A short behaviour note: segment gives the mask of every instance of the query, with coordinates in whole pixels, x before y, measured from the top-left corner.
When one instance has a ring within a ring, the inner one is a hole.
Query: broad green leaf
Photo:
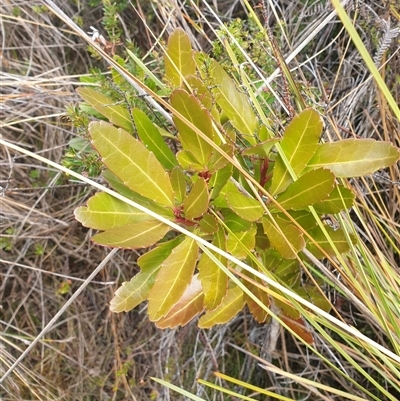
[[[190,75],[194,75],[196,71],[196,66],[193,57],[193,53],[189,37],[182,28],[177,28],[169,37],[165,57],[164,55],[165,69],[165,77],[173,87],[180,87],[183,81],[183,77]]]
[[[200,228],[204,233],[211,234],[215,233],[218,229],[219,225],[217,220],[214,216],[210,214],[207,214],[203,216],[203,217],[200,221],[199,226]]]
[[[99,92],[93,89],[86,87],[82,87],[77,89],[77,93],[88,103],[96,110],[104,116],[113,124],[124,129],[129,132],[133,132],[133,128],[134,129],[129,111],[121,105],[116,104],[113,100]]]
[[[184,326],[196,316],[203,311],[204,307],[203,306],[204,295],[202,289],[201,282],[198,280],[197,275],[194,275],[190,284],[186,289],[181,298],[164,317],[160,319],[155,323],[157,327],[162,329],[167,328],[173,328],[179,326]]]
[[[261,251],[263,251],[270,248],[270,243],[268,238],[264,232],[264,230],[262,224],[258,223],[256,223],[257,228],[256,237],[255,235],[256,243],[256,248]]]
[[[321,167],[330,169],[337,177],[357,177],[371,174],[376,171],[390,166],[398,161],[400,154],[400,150],[388,142],[378,141],[371,139],[348,139],[342,141],[330,143],[326,143],[319,145],[314,156],[308,163],[308,167],[315,168]]]
[[[171,175],[171,182],[173,189],[175,193],[175,198],[181,203],[182,203],[186,195],[186,180],[185,175],[181,167],[176,167],[172,170]]]
[[[247,273],[247,276],[253,281],[243,280],[243,284],[250,290],[252,294],[256,296],[265,306],[270,307],[270,298],[268,293],[262,290],[259,286],[265,287],[261,280],[261,279],[251,274]],[[244,298],[248,307],[250,312],[258,323],[263,323],[266,319],[269,314],[250,297],[244,292]]]
[[[243,194],[238,190],[234,192],[228,192],[225,197],[231,209],[239,216],[246,220],[251,221],[255,221],[259,219],[264,213],[264,209],[258,201]]]
[[[304,248],[305,243],[302,232],[298,228],[288,221],[274,214],[274,218],[280,229],[282,234],[277,229],[269,216],[264,216],[262,220],[264,231],[270,241],[272,247],[278,251],[285,259],[294,259],[299,251]]]
[[[312,109],[307,109],[294,118],[285,130],[283,137],[280,143],[281,148],[295,175],[299,176],[313,156],[318,146],[319,139],[322,132],[322,123],[319,114]],[[281,156],[277,155],[274,168],[270,191],[273,196],[285,190],[292,180],[292,178]]]
[[[138,136],[149,151],[153,152],[157,159],[163,166],[165,168],[169,170],[173,169],[178,164],[175,155],[165,142],[158,129],[157,128],[144,112],[137,108],[132,111],[133,118],[137,129]]]
[[[245,137],[248,142],[254,145],[256,144],[255,134],[258,128],[258,122],[253,110],[245,93],[239,91],[233,81],[217,61],[211,60],[210,74],[213,79],[215,86],[212,90],[218,105],[228,117],[232,125]]]
[[[119,227],[131,223],[137,223],[148,220],[154,220],[154,218],[139,210],[106,193],[98,193],[89,199],[86,206],[77,207],[74,212],[75,218],[84,226],[99,230],[107,230],[115,227]]]
[[[182,115],[203,133],[204,135],[213,140],[214,134],[211,117],[208,112],[194,96],[181,89],[177,89],[170,95],[170,102],[174,109]],[[212,146],[205,141],[196,133],[178,118],[174,115],[173,120],[179,132],[179,138],[185,151],[189,151],[202,166],[206,166],[209,161],[213,150]]]
[[[256,146],[250,147],[246,149],[242,152],[242,155],[251,156],[259,156],[263,158],[267,158],[270,154],[271,150],[280,139],[278,138],[272,138],[258,144]]]
[[[156,321],[167,314],[180,299],[189,283],[191,282],[198,255],[198,246],[195,241],[188,237],[173,250],[169,257],[164,261],[156,278],[156,281],[149,294],[148,314],[151,321]]]
[[[206,109],[210,111],[213,105],[213,98],[211,93],[204,82],[204,81],[200,79],[197,76],[193,75],[186,78],[187,83],[192,90],[187,92],[192,92]]]
[[[95,243],[106,246],[122,248],[135,249],[148,247],[153,245],[165,236],[164,235],[169,231],[170,227],[156,220],[151,220],[149,221],[145,221],[138,223],[127,224],[121,227],[116,227],[107,230],[99,234],[94,235],[92,239]]]
[[[340,228],[336,230],[329,226],[324,227],[337,250],[341,254],[348,252],[350,250],[350,246],[345,235],[344,231]],[[310,235],[325,252],[330,256],[335,256],[336,254],[334,250],[325,236],[320,227],[316,227],[309,232]],[[307,248],[316,258],[321,259],[327,257],[317,247],[314,243],[309,242],[307,245]]]
[[[307,208],[309,206],[326,199],[333,190],[335,178],[334,174],[325,169],[318,169],[307,172],[295,181],[290,184],[285,191],[276,198],[281,207],[287,210],[298,210]],[[270,209],[271,211],[279,209],[274,205]]]
[[[299,319],[301,315],[298,309],[294,307],[292,303],[289,301],[284,301],[274,297],[272,297],[273,301],[276,306],[280,311],[280,315],[288,317],[292,319]],[[277,290],[274,291],[279,294],[285,299],[287,298],[281,291]]]
[[[191,152],[184,150],[182,150],[178,152],[176,156],[179,164],[182,168],[183,170],[196,171],[200,171],[200,172],[205,170],[204,166],[199,163],[192,154]]]
[[[322,214],[333,214],[341,212],[339,211],[350,209],[353,205],[355,196],[350,189],[345,187],[342,185],[336,185],[334,189],[330,194],[328,198],[319,203],[318,203],[313,206],[317,213]]]
[[[235,257],[239,259],[243,259],[247,257],[255,247],[256,240],[255,239],[256,231],[256,227],[253,223],[253,226],[249,230],[241,232],[232,232],[228,234],[226,245],[227,251]]]
[[[158,271],[160,267],[156,266],[151,269],[145,270],[147,271],[142,270],[137,274],[128,282],[123,282],[114,295],[110,303],[110,310],[117,313],[125,311],[126,312],[130,311],[142,302],[146,300],[149,293],[154,283]]]
[[[293,218],[304,230],[308,232],[309,231],[313,228],[317,226],[318,223],[313,214],[308,210],[301,210],[297,211],[290,211],[288,212]],[[279,214],[282,218],[286,218],[283,214]]]
[[[220,303],[227,292],[228,282],[228,278],[219,266],[205,253],[203,253],[198,264],[199,276],[199,280],[201,281],[204,294],[204,307],[208,310],[214,310]],[[226,251],[225,241],[226,243],[225,234],[223,228],[220,228],[214,237],[213,244],[223,251]],[[212,252],[215,257],[225,266],[227,265],[227,260],[220,255]]]
[[[211,311],[206,312],[199,320],[198,324],[199,328],[210,328],[217,324],[223,324],[228,322],[236,316],[243,308],[245,303],[242,290],[236,286],[229,289],[226,295],[221,302],[217,308]]]
[[[185,218],[191,220],[200,217],[207,211],[209,203],[209,197],[207,184],[204,179],[199,177],[193,186],[191,190],[187,196],[184,201],[184,209]]]
[[[275,276],[282,280],[282,282],[291,287],[300,280],[300,265],[297,259],[288,260],[283,258],[277,267],[273,272]]]
[[[162,262],[171,254],[173,248],[177,246],[183,239],[183,235],[170,241],[162,243],[155,248],[140,257],[137,262],[141,269],[139,273],[128,282],[124,282],[120,288],[117,291],[111,301],[110,309],[114,312],[129,311],[138,305],[146,299],[154,283],[156,275]]]
[[[330,312],[332,305],[320,289],[313,284],[299,284],[299,287],[294,289],[296,293],[305,299],[308,299],[312,304],[326,312]]]
[[[238,232],[245,231],[249,230],[252,225],[253,224],[249,221],[243,219],[229,209],[227,209],[222,211],[222,213],[224,217],[224,222],[229,229],[230,230],[234,232]]]
[[[231,164],[228,164],[228,165],[221,169],[215,172],[212,176],[209,184],[212,189],[210,195],[211,199],[216,199],[219,194],[221,190],[225,185],[231,176],[232,174],[233,168]]]
[[[218,152],[215,149],[208,163],[208,170],[212,173],[225,167],[229,162],[227,159]],[[225,143],[220,146],[221,149],[230,156],[232,157],[233,155],[233,147],[231,144]]]
[[[174,193],[168,175],[154,155],[139,141],[125,131],[117,129],[110,124],[103,122],[91,122],[89,125],[89,131],[92,137],[92,143],[102,157],[103,163],[116,175],[122,180],[124,184],[134,191],[158,203],[172,208],[174,205]]]
[[[105,170],[102,174],[103,178],[108,182],[113,189],[122,195],[160,215],[165,217],[171,220],[174,216],[172,209],[166,208],[163,206],[154,202],[147,198],[142,196],[128,188],[116,175],[109,170]]]

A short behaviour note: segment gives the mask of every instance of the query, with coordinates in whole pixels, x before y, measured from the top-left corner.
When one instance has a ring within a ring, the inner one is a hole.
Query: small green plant
[[[246,93],[238,89],[234,81],[218,62],[204,53],[193,51],[188,36],[178,28],[169,38],[165,61],[165,80],[170,88],[169,107],[173,115],[173,123],[163,129],[153,121],[153,113],[136,107],[130,108],[92,88],[79,88],[78,93],[105,121],[92,121],[88,129],[92,144],[106,167],[103,176],[115,191],[170,222],[181,227],[231,255],[231,260],[215,251],[205,252],[194,239],[143,211],[105,193],[97,193],[83,206],[76,209],[75,216],[84,226],[103,231],[93,236],[93,242],[106,246],[133,249],[152,248],[137,259],[141,270],[131,281],[122,284],[110,303],[113,312],[128,311],[148,299],[148,317],[160,328],[184,325],[200,314],[199,327],[207,328],[228,322],[247,305],[256,320],[261,323],[266,321],[268,314],[261,304],[278,310],[281,318],[307,342],[312,342],[298,309],[278,291],[269,289],[261,279],[241,270],[235,260],[243,261],[258,271],[277,281],[327,312],[331,306],[320,287],[320,280],[314,277],[304,284],[302,277],[306,250],[318,259],[331,258],[349,252],[353,240],[342,227],[331,227],[328,217],[352,207],[354,199],[353,192],[342,183],[341,178],[362,176],[391,165],[399,159],[399,150],[389,143],[371,140],[351,139],[330,143],[321,143],[323,127],[320,115],[309,107],[294,116],[280,137],[268,124],[268,116],[261,113],[254,96],[252,105]],[[230,278],[231,274],[239,276],[248,292]]]

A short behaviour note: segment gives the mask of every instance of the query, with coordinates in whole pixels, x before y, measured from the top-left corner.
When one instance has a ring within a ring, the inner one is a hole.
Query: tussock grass
[[[212,371],[219,371],[294,399],[340,400],[342,396],[300,381],[307,378],[358,397],[366,397],[356,384],[360,384],[377,397],[381,397],[371,381],[320,334],[314,331],[318,355],[313,354],[289,333],[280,332],[276,350],[257,359],[267,335],[266,328],[257,325],[245,314],[223,327],[199,332],[193,324],[178,330],[157,331],[147,320],[143,308],[121,315],[110,314],[108,304],[119,282],[128,280],[136,271],[136,253],[119,251],[62,315],[52,328],[0,387],[2,399],[85,400],[94,399],[173,400],[184,399],[148,378],[154,375],[205,398],[203,390],[196,382],[197,376],[221,385],[227,383],[212,376]],[[87,200],[94,190],[41,163],[2,146],[0,150],[1,212],[0,290],[1,374],[6,371],[60,309],[66,301],[109,252],[90,243],[90,234],[73,220],[73,210]],[[80,74],[85,74],[95,61],[88,56],[85,43],[49,12],[37,12],[41,4],[12,1],[0,6],[2,38],[0,131],[2,138],[59,163],[70,139],[77,135],[65,115],[65,104],[78,102],[74,89]],[[399,124],[371,79],[362,59],[327,2],[316,2],[305,7],[303,1],[279,2],[274,6],[267,2],[267,19],[279,47],[311,104],[325,115],[327,125],[326,140],[356,136],[388,140],[400,146]],[[389,350],[398,351],[399,294],[399,169],[396,165],[387,171],[348,183],[357,194],[357,208],[343,220],[344,225],[356,220],[358,233],[363,243],[341,264],[318,266],[341,292],[328,291],[341,319]],[[144,48],[160,51],[157,42],[179,25],[191,35],[194,47],[209,50],[220,21],[228,22],[237,17],[248,18],[250,10],[236,2],[219,2],[214,14],[208,6],[184,7],[182,2],[137,3],[138,15],[151,26],[139,31],[122,18],[125,35],[137,35]],[[349,12],[354,18],[369,52],[375,59],[385,80],[395,99],[399,100],[399,49],[393,30],[397,23],[392,13],[392,27],[382,25],[387,16],[379,1]],[[398,382],[391,369],[383,363],[380,368],[388,377],[376,375],[378,362],[354,349],[350,341],[342,346],[365,371],[373,374],[395,399],[399,396],[392,388],[390,381]],[[275,126],[280,127],[287,88],[276,65],[276,72],[268,71],[270,83],[280,96],[275,108]],[[71,4],[62,4],[68,16],[84,16],[84,30],[94,23],[85,1],[78,10]],[[281,372],[260,369],[272,361]],[[327,332],[337,341],[343,341],[332,328]],[[210,399],[228,400],[230,396],[214,395]],[[237,384],[230,388],[243,393],[243,387]],[[284,372],[294,373],[297,378],[285,377]],[[254,393],[254,399],[266,399]]]

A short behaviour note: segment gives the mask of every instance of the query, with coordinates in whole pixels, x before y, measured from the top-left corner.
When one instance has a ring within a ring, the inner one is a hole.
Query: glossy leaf
[[[170,228],[166,225],[156,220],[151,220],[138,223],[127,224],[121,227],[116,227],[107,230],[99,234],[94,235],[92,239],[95,243],[106,246],[122,248],[135,249],[143,248],[151,246],[163,238]]]
[[[215,309],[211,311],[206,312],[199,320],[198,326],[201,328],[208,328],[212,327],[217,324],[223,324],[228,322],[236,316],[243,308],[245,303],[242,290],[236,286],[229,289],[226,295],[223,299],[219,306]]]
[[[336,185],[334,189],[330,194],[328,198],[319,203],[318,203],[313,206],[317,213],[322,214],[333,214],[341,212],[339,211],[350,209],[353,205],[355,196],[351,190],[347,188],[342,185]]]
[[[125,282],[119,287],[110,303],[110,310],[117,313],[122,312],[128,312],[147,299],[147,297],[154,283],[157,274],[160,267],[155,265],[152,269],[142,270],[132,278],[129,282]]]
[[[261,289],[258,285],[264,286],[261,280],[257,277],[248,273],[247,272],[248,277],[253,281],[253,283],[247,280],[243,280],[244,285],[250,290],[252,294],[256,296],[266,307],[270,307],[270,299],[269,294]],[[266,319],[269,314],[250,297],[245,293],[244,294],[245,300],[250,312],[258,323],[263,323]]]
[[[227,209],[222,211],[224,219],[225,224],[231,231],[236,232],[246,231],[249,230],[253,223],[247,220],[245,220],[240,217],[229,209]]]
[[[232,174],[233,168],[231,164],[228,164],[228,165],[221,169],[215,172],[212,176],[209,184],[211,189],[211,193],[210,195],[211,199],[213,199],[217,198],[222,188],[225,186]]]
[[[218,265],[205,253],[203,253],[198,264],[199,276],[199,280],[201,281],[204,294],[204,307],[208,310],[214,310],[220,303],[227,292],[228,282],[228,277]],[[226,242],[224,230],[221,227],[214,237],[213,244],[223,251],[226,251]],[[223,266],[227,266],[227,260],[217,253],[212,252],[216,259],[220,261]]]
[[[208,112],[194,96],[181,89],[177,89],[170,95],[170,102],[174,109],[187,119],[205,135],[213,141],[214,135],[211,118]],[[206,166],[211,156],[213,149],[211,145],[209,144],[177,117],[174,115],[173,120],[179,132],[179,138],[184,149],[191,152],[194,157],[202,166]]]
[[[299,176],[313,156],[318,147],[318,143],[322,130],[322,122],[317,112],[312,109],[307,109],[294,118],[285,130],[283,137],[280,143],[281,148],[296,176]],[[277,155],[273,172],[270,191],[273,195],[277,194],[285,190],[292,180],[292,178],[281,156]]]
[[[167,315],[161,318],[155,323],[158,328],[173,328],[179,326],[184,326],[196,316],[204,310],[203,303],[204,296],[201,284],[196,275],[194,275],[190,284],[186,289],[181,298],[171,309],[167,314]]]
[[[174,217],[172,210],[161,205],[133,191],[129,188],[113,173],[109,170],[105,170],[102,174],[103,178],[107,181],[114,190],[122,195],[135,202],[166,218],[171,219]]]
[[[294,259],[297,253],[304,248],[305,243],[302,232],[295,226],[287,220],[275,214],[274,218],[282,233],[281,234],[268,216],[263,216],[262,222],[265,234],[267,235],[272,247],[278,251],[284,259]]]
[[[103,122],[93,122],[89,124],[89,131],[92,137],[92,143],[102,157],[103,163],[131,189],[139,194],[163,205],[170,207],[174,207],[174,193],[168,175],[154,155],[142,143],[126,132],[120,129],[117,129],[110,124]]]
[[[74,212],[75,218],[84,226],[99,230],[105,230],[126,225],[130,223],[137,223],[148,220],[154,220],[153,218],[145,213],[106,193],[98,193],[89,199],[86,206],[77,207]]]
[[[124,129],[129,132],[133,132],[133,126],[130,114],[128,110],[123,106],[119,104],[116,104],[116,102],[99,92],[91,88],[86,87],[82,87],[77,89],[77,93],[88,103],[96,110],[105,117],[113,124]]]
[[[341,228],[337,229],[336,230],[329,226],[323,226],[327,232],[329,237],[340,254],[347,253],[350,249],[350,247],[345,234]],[[311,236],[324,251],[330,256],[335,256],[336,254],[334,250],[325,236],[320,227],[316,227],[308,233],[311,235]],[[326,257],[317,247],[316,245],[311,242],[307,244],[307,248],[316,258],[321,259]]]
[[[254,223],[250,230],[239,232],[233,232],[228,234],[228,238],[226,244],[227,251],[235,257],[239,259],[245,259],[254,248],[256,242],[255,237],[257,229]]]
[[[380,169],[391,166],[399,159],[400,153],[399,149],[387,142],[379,141],[379,142],[372,139],[349,139],[341,141],[323,144],[319,145],[313,158],[308,163],[308,167],[315,168],[321,167],[330,169],[337,177],[357,177],[370,174]]]
[[[151,321],[156,321],[167,314],[180,299],[191,281],[197,260],[198,252],[198,245],[191,238],[187,237],[182,243],[177,246],[163,263],[148,298],[149,300],[148,311],[149,317]]]
[[[184,150],[182,150],[178,152],[176,156],[180,166],[185,170],[192,171],[200,171],[200,172],[205,170],[204,166],[199,163],[195,158],[191,152]]]
[[[255,221],[259,219],[264,213],[264,209],[258,201],[243,194],[238,190],[234,192],[228,192],[225,197],[230,207],[237,215],[246,220],[251,221]]]
[[[212,173],[225,167],[229,162],[225,157],[215,150],[214,150],[212,155],[208,163],[208,170]],[[233,147],[231,144],[225,143],[220,146],[221,149],[230,156],[232,157],[233,155]]]
[[[242,155],[251,156],[259,156],[263,158],[267,158],[270,154],[271,150],[280,139],[278,138],[272,138],[260,143],[255,146],[250,147],[246,149],[242,152]]]
[[[171,184],[173,189],[175,193],[175,198],[181,203],[184,199],[186,195],[186,180],[185,175],[183,171],[180,167],[176,167],[172,170],[171,175]]]
[[[194,75],[196,71],[196,66],[193,57],[193,53],[189,37],[182,28],[176,28],[169,37],[166,53],[164,58],[165,66],[165,77],[173,87],[180,87],[183,81],[183,77],[190,75]]]
[[[204,233],[211,234],[215,233],[218,229],[218,222],[216,218],[212,215],[211,214],[207,214],[203,216],[203,217],[200,221],[199,225],[201,229]]]
[[[290,184],[285,191],[279,195],[276,199],[279,203],[281,207],[287,210],[298,210],[306,208],[309,206],[326,199],[333,190],[335,178],[334,174],[325,169],[318,169],[307,172],[297,180]],[[269,210],[277,210],[277,206],[272,206]]]
[[[187,196],[184,201],[184,213],[186,218],[190,220],[200,217],[207,211],[209,203],[209,197],[207,184],[203,178],[198,178],[191,190]]]
[[[254,136],[258,128],[258,122],[253,110],[245,93],[239,91],[233,81],[217,61],[211,60],[210,74],[213,79],[215,86],[212,90],[218,105],[228,117],[231,123],[241,134],[245,135],[246,139],[252,144],[256,144],[255,136]]]
[[[139,109],[134,109],[132,112],[133,117],[137,130],[138,135],[143,143],[149,151],[153,152],[157,159],[163,166],[165,168],[169,170],[173,169],[178,164],[175,155],[165,142],[158,129],[144,112]]]

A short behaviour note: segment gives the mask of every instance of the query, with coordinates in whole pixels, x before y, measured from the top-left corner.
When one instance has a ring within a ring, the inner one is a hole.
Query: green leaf
[[[350,250],[350,246],[345,235],[344,231],[340,228],[336,230],[329,226],[323,226],[327,232],[329,237],[340,254],[346,253]],[[332,257],[337,255],[334,250],[325,236],[320,227],[316,227],[309,232],[310,235],[325,252]],[[307,245],[307,249],[318,259],[322,259],[326,257],[326,255],[320,251],[314,243],[309,242]]]
[[[187,219],[192,220],[201,216],[207,211],[209,203],[209,197],[207,184],[204,179],[199,177],[193,186],[190,192],[184,201],[184,214]]]
[[[128,282],[123,282],[114,295],[110,303],[110,310],[117,313],[125,311],[126,312],[130,311],[142,302],[146,300],[149,293],[154,283],[158,271],[160,267],[155,265],[152,269],[142,270],[137,274]]]
[[[196,316],[203,311],[204,307],[203,306],[204,295],[202,289],[201,283],[197,277],[199,275],[194,275],[190,284],[185,290],[181,298],[171,309],[165,316],[161,318],[155,323],[157,327],[162,329],[169,328],[173,328],[179,326],[184,326]]]
[[[224,222],[229,229],[230,230],[234,232],[238,232],[245,231],[249,230],[252,226],[251,222],[243,219],[229,209],[227,209],[222,211],[222,213],[224,217]]]
[[[258,128],[258,122],[256,117],[245,93],[238,91],[233,81],[217,61],[213,60],[210,60],[211,65],[210,74],[213,79],[215,86],[212,91],[218,104],[222,110],[228,117],[231,123],[241,134],[245,135],[246,140],[252,144],[256,144],[255,134]]]
[[[318,169],[307,172],[294,182],[290,184],[285,191],[276,198],[281,207],[287,210],[298,210],[307,208],[309,206],[326,199],[333,190],[335,178],[334,174],[325,169]],[[279,209],[274,205],[270,209],[271,211]]]
[[[129,111],[121,105],[115,104],[116,102],[99,92],[93,89],[86,87],[82,87],[77,89],[77,93],[88,103],[96,110],[104,116],[113,124],[120,127],[129,132],[133,132],[133,128],[134,129]]]
[[[214,150],[212,155],[208,163],[208,170],[212,173],[225,167],[229,162],[225,157],[215,150]],[[227,143],[220,145],[221,149],[230,156],[233,157],[233,152],[234,150],[232,145]]]
[[[198,326],[201,328],[210,328],[217,324],[223,324],[228,322],[236,316],[243,308],[245,303],[242,290],[236,286],[229,289],[226,295],[223,299],[219,306],[215,309],[211,311],[206,312],[199,320]]]
[[[180,87],[183,81],[183,77],[190,75],[194,75],[196,71],[196,65],[193,58],[193,53],[189,37],[182,28],[177,28],[169,37],[166,52],[164,59],[165,65],[165,77],[173,87]]]
[[[156,278],[156,281],[148,297],[149,301],[148,310],[149,317],[151,321],[156,321],[167,314],[180,299],[191,281],[198,255],[198,246],[195,241],[188,237],[173,250],[169,257],[164,261]]]
[[[357,177],[370,174],[380,169],[388,167],[394,164],[399,158],[400,154],[400,150],[388,142],[378,141],[371,139],[348,139],[339,142],[327,143],[319,145],[314,157],[308,163],[308,167],[315,168],[322,167],[330,169],[337,177]]]
[[[171,182],[173,189],[175,193],[175,198],[181,203],[184,199],[186,195],[186,180],[185,175],[181,167],[176,167],[172,170],[171,177]]]
[[[264,231],[270,241],[272,247],[278,251],[284,259],[294,259],[299,251],[304,248],[305,243],[302,232],[295,226],[287,220],[277,215],[273,215],[275,220],[283,234],[280,233],[268,216],[264,216],[262,220]]]
[[[153,245],[161,239],[163,238],[170,228],[166,224],[158,222],[157,220],[151,220],[138,223],[127,224],[121,227],[116,227],[107,230],[102,233],[94,235],[92,239],[95,243],[106,246],[132,249],[145,248]]]
[[[163,206],[156,203],[147,198],[142,196],[128,188],[118,177],[109,170],[105,170],[102,174],[103,178],[107,181],[114,190],[118,192],[122,195],[160,215],[169,219],[173,219],[174,215],[172,209],[168,209]]]
[[[298,211],[290,211],[288,212],[293,218],[305,231],[309,231],[313,228],[317,226],[318,223],[313,214],[308,210],[300,210]],[[279,214],[281,217],[286,218],[283,215]]]
[[[207,310],[214,310],[220,303],[227,292],[228,282],[228,277],[218,265],[205,253],[203,253],[198,264],[199,278],[202,284],[203,291],[205,295],[204,300],[204,305]],[[222,250],[226,251],[225,242],[226,242],[224,230],[221,227],[214,238],[213,244]],[[227,260],[220,255],[213,252],[211,253],[220,261],[223,266],[227,266]]]
[[[351,190],[347,188],[342,185],[336,185],[332,192],[330,193],[329,197],[321,202],[314,205],[316,212],[320,214],[333,214],[341,212],[339,211],[350,209],[353,205],[355,197]]]
[[[191,90],[187,92],[192,92],[205,108],[210,111],[213,105],[213,98],[211,93],[205,84],[203,80],[199,79],[197,76],[193,75],[194,76],[188,76],[186,80]]]
[[[102,157],[103,163],[116,175],[122,180],[124,184],[137,193],[159,203],[172,208],[174,205],[174,193],[168,175],[154,155],[139,141],[125,131],[117,129],[110,124],[103,122],[91,122],[89,125],[89,131],[92,137],[92,143]]]
[[[215,233],[218,229],[219,225],[217,220],[214,216],[210,214],[207,214],[203,216],[203,217],[200,221],[199,226],[200,228],[204,233],[211,234]]]
[[[257,229],[254,223],[249,230],[241,232],[232,232],[228,234],[228,238],[226,244],[227,251],[235,257],[239,259],[243,259],[247,257],[252,250],[254,249],[256,241],[255,237]]]
[[[171,149],[168,147],[156,126],[153,123],[144,112],[137,108],[132,110],[133,117],[137,130],[137,132],[142,142],[147,148],[149,151],[153,152],[157,159],[166,169],[171,170],[178,164],[175,156]]]
[[[182,150],[178,152],[176,156],[179,164],[182,168],[184,170],[194,171],[198,171],[200,172],[205,170],[204,166],[199,163],[192,154],[191,152],[184,150]]]
[[[117,199],[106,193],[98,193],[89,199],[86,206],[77,207],[74,212],[75,218],[84,226],[99,230],[105,230],[126,225],[130,223],[137,223],[148,220],[154,220],[154,218],[122,201]]]
[[[165,242],[138,258],[137,264],[141,267],[141,271],[128,282],[124,282],[120,288],[116,292],[112,300],[111,301],[110,308],[112,312],[127,312],[146,300],[149,293],[154,283],[156,275],[162,262],[171,254],[173,248],[177,246],[185,237],[181,236],[170,241]]]
[[[309,161],[313,156],[318,146],[319,139],[322,132],[322,123],[318,113],[311,108],[302,112],[292,120],[286,129],[280,144],[281,148],[293,171],[297,178],[303,170]],[[274,167],[270,191],[273,196],[285,190],[292,180],[292,178],[281,156],[277,155]]]
[[[170,95],[170,102],[174,109],[182,115],[203,133],[204,135],[213,140],[214,134],[211,117],[208,112],[194,96],[187,93],[185,90],[177,89]],[[178,118],[174,115],[173,120],[179,132],[179,138],[185,151],[190,151],[195,158],[202,166],[206,166],[208,163],[214,148],[204,140],[196,133]]]
[[[242,152],[242,155],[253,156],[251,155],[258,156],[259,156],[263,158],[267,158],[270,154],[271,150],[280,139],[278,138],[272,138],[258,144],[256,146],[250,147],[246,149]]]
[[[264,213],[264,209],[258,201],[243,194],[238,190],[234,192],[228,192],[225,196],[230,208],[239,216],[246,220],[251,221],[255,221],[259,219]]]
[[[221,169],[215,172],[212,176],[209,184],[212,189],[210,195],[211,199],[213,199],[217,198],[221,190],[225,185],[228,181],[232,174],[233,168],[231,164],[228,164],[228,165]]]

